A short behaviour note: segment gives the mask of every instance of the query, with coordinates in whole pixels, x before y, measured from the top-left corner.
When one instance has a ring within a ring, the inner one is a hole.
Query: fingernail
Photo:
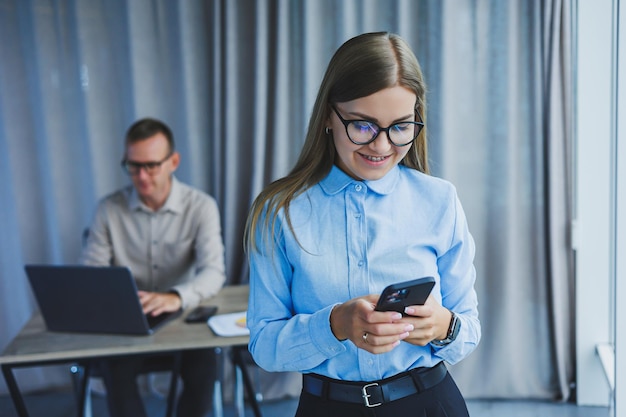
[[[410,332],[414,330],[414,326],[411,324],[409,324],[405,326],[404,330],[408,332]]]
[[[411,315],[415,313],[415,309],[410,307],[406,307],[405,309],[405,313]]]
[[[398,320],[402,318],[402,314],[400,313],[395,313],[394,315],[393,313],[392,319],[394,320]]]

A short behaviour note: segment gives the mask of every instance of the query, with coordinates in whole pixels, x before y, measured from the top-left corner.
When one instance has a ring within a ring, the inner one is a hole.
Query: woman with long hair
[[[419,63],[407,43],[394,33],[378,32],[359,35],[345,42],[332,56],[318,93],[302,151],[293,171],[265,188],[252,205],[246,228],[246,246],[250,267],[250,294],[247,321],[250,332],[249,349],[258,365],[269,371],[297,371],[303,373],[303,388],[296,417],[407,416],[468,416],[465,401],[443,362],[457,363],[475,349],[481,337],[475,289],[474,243],[454,187],[449,182],[429,175],[426,132],[426,88]],[[436,282],[424,305],[408,305],[401,312],[375,310],[380,292],[388,285],[428,276]]]

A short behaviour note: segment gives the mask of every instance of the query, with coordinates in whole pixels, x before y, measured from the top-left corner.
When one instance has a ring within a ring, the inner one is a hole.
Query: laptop
[[[138,297],[136,283],[128,267],[106,266],[102,267],[75,265],[26,265],[25,270],[47,328],[49,331],[141,335],[150,335],[167,322],[179,316],[182,310],[153,317],[144,314]]]

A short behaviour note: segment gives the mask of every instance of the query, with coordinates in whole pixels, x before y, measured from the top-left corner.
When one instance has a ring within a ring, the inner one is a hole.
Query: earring
[[[328,135],[329,135],[332,130],[332,128],[331,130],[328,126],[326,127],[325,128],[325,134]]]

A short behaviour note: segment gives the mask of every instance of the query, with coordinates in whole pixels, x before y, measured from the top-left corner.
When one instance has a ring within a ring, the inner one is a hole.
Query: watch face
[[[452,313],[453,315],[453,320],[450,331],[448,335],[448,340],[449,338],[450,342],[455,340],[459,332],[460,328],[460,321],[457,316],[456,314]]]

